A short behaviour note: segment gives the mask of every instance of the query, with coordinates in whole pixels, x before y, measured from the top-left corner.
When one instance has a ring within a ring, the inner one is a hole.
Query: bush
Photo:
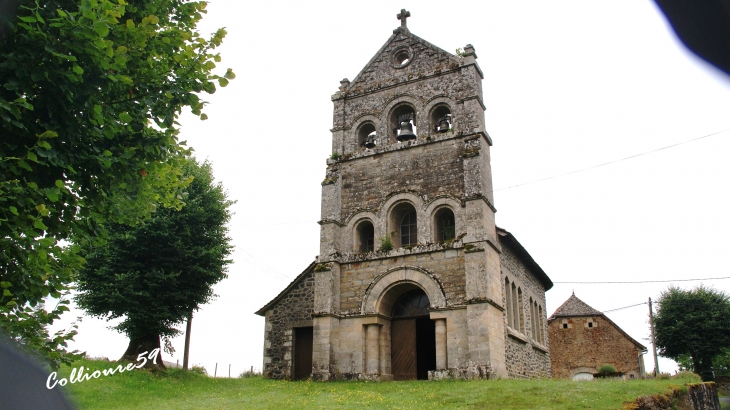
[[[384,237],[379,238],[381,245],[379,249],[379,251],[383,252],[387,252],[393,249],[394,249],[394,245],[389,235],[387,235]]]
[[[610,365],[604,365],[599,368],[598,373],[616,373],[616,369],[614,366]]]
[[[190,370],[191,372],[196,373],[207,376],[208,375],[207,371],[205,367],[201,365],[193,365]]]
[[[669,380],[671,377],[672,376],[668,373],[659,373],[656,377],[657,380]]]
[[[701,377],[697,374],[693,372],[689,371],[680,371],[680,372],[673,376],[672,378],[680,381],[684,383],[698,383],[702,382],[702,381]]]
[[[239,374],[238,378],[257,378],[262,377],[262,373],[260,371],[254,370],[252,367],[251,369],[243,372]]]

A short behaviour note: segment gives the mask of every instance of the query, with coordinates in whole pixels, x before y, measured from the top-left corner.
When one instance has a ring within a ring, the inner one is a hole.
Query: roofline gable
[[[437,52],[444,53],[449,56],[452,61],[456,63],[460,63],[460,59],[456,56],[441,48],[413,34],[405,27],[399,27],[393,30],[393,33],[356,76],[341,92],[346,96],[348,92],[361,78],[364,74],[384,51],[398,36],[398,34],[402,34],[407,38],[412,38]]]
[[[254,313],[260,316],[265,316],[266,311],[268,310],[280,300],[291,290],[309,273],[313,272],[315,266],[317,261],[315,260],[302,272],[283,290],[279,294],[260,309]]]

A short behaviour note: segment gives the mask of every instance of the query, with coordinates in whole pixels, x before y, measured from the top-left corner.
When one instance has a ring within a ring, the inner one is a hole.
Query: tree
[[[185,168],[185,174],[194,178],[187,189],[184,207],[180,210],[165,208],[156,210],[150,219],[133,227],[121,224],[109,224],[108,242],[102,246],[84,245],[83,254],[87,262],[79,275],[77,303],[93,316],[110,319],[125,317],[115,328],[129,337],[131,343],[121,359],[135,361],[139,354],[161,347],[160,337],[172,337],[180,332],[174,327],[183,321],[189,313],[213,298],[211,286],[226,277],[226,267],[231,262],[227,258],[232,250],[226,224],[230,218],[229,206],[234,202],[228,200],[221,184],[214,184],[211,166],[208,162],[198,165],[193,159]]]
[[[693,370],[705,380],[712,380],[713,359],[722,353],[725,349],[730,348],[730,327],[726,326],[730,318],[730,298],[726,293],[710,288],[701,286],[688,291],[673,286],[663,292],[657,301],[659,307],[654,319],[656,343],[659,350],[659,354],[677,361],[687,360],[687,355],[691,360]]]
[[[214,93],[216,85],[225,86],[234,75],[230,69],[222,77],[212,73],[221,56],[213,52],[225,36],[225,30],[219,30],[206,40],[195,31],[205,9],[206,2],[176,0],[26,0],[14,3],[18,14],[10,30],[4,15],[0,36],[0,237],[0,324],[18,341],[45,355],[54,365],[71,360],[64,352],[65,342],[73,336],[73,332],[50,337],[45,327],[67,309],[63,296],[83,262],[76,246],[65,245],[71,236],[97,237],[101,222],[134,224],[149,216],[158,206],[181,207],[180,192],[190,181],[180,171],[189,150],[178,140],[177,117],[185,106],[205,120],[200,92]],[[48,296],[62,300],[55,308],[46,309],[42,303]]]

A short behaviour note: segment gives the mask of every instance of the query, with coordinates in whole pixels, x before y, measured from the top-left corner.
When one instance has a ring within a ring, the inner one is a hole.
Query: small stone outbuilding
[[[332,154],[322,184],[320,254],[288,287],[256,313],[265,317],[263,373],[265,377],[324,380],[342,379],[383,380],[512,377],[550,377],[550,362],[546,328],[545,292],[553,286],[549,278],[510,232],[496,226],[490,159],[491,138],[486,131],[482,93],[483,74],[471,44],[456,56],[410,33],[405,22],[410,13],[404,10],[397,16],[401,24],[352,82],[344,78],[333,98]]]
[[[623,373],[625,379],[643,378],[645,373],[643,355],[647,348],[635,340],[601,312],[589,306],[574,294],[559,307],[548,320],[548,329],[551,352],[552,378],[592,379],[592,375],[603,365],[613,365],[617,372]]]

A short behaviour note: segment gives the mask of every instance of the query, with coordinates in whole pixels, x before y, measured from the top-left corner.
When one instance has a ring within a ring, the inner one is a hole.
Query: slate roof
[[[593,308],[578,298],[577,298],[574,293],[552,314],[551,318],[564,317],[587,316],[596,316],[603,315],[603,313]]]
[[[531,271],[543,285],[546,292],[553,287],[553,283],[547,275],[527,251],[519,242],[511,232],[497,226],[496,229],[500,242],[510,247],[515,254]]]

